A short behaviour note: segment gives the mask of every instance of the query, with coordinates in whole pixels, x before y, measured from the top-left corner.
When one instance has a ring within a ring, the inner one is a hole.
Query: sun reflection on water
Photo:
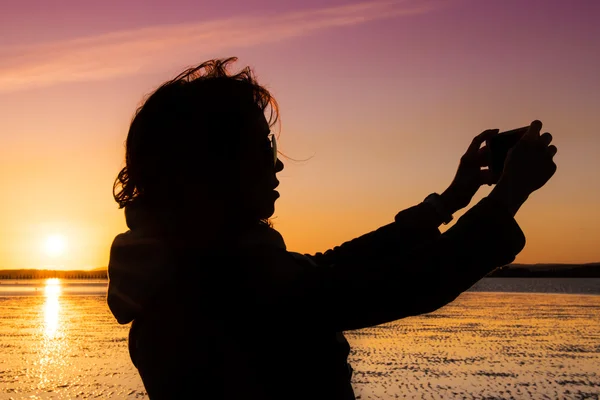
[[[62,310],[62,284],[60,279],[56,278],[45,279],[43,290],[44,296],[44,302],[41,308],[42,313],[40,323],[40,338],[35,365],[37,365],[37,370],[35,373],[39,380],[37,386],[38,390],[46,390],[53,389],[56,384],[61,384],[64,379],[62,371],[66,365],[66,360],[68,348],[68,343],[63,312],[68,310]]]
[[[56,278],[51,278],[46,280],[44,291],[45,295],[45,300],[43,308],[44,314],[44,333],[47,338],[54,338],[59,333],[58,331],[60,319],[60,307],[59,298],[62,292],[60,279]]]

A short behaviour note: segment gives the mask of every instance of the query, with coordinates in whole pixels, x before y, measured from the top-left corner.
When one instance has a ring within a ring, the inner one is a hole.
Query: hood
[[[120,324],[126,324],[132,321],[141,313],[152,298],[158,294],[163,287],[171,282],[175,276],[175,261],[174,248],[161,232],[156,213],[139,207],[128,207],[124,208],[126,221],[129,230],[116,236],[112,243],[108,267],[108,276],[109,280],[107,298],[108,306],[112,313]],[[230,245],[239,248],[267,244],[285,249],[285,243],[279,232],[265,225],[245,235]]]

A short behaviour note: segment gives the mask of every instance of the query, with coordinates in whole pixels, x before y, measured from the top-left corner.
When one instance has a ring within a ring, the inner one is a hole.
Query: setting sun
[[[66,250],[67,244],[66,238],[62,235],[50,235],[46,240],[44,244],[44,251],[47,255],[52,257],[56,257],[60,256],[64,254]]]

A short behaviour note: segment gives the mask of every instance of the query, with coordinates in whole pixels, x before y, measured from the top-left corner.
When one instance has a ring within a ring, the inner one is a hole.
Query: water
[[[380,326],[345,333],[353,348],[350,359],[354,369],[353,385],[358,399],[523,399],[599,399],[600,388],[600,279],[556,278],[496,278],[483,280],[452,303],[433,313],[401,320]],[[147,399],[142,383],[126,352],[128,327],[118,325],[105,305],[106,281],[44,281],[0,281],[0,399]]]
[[[53,279],[33,279],[29,280],[0,280],[0,296],[47,296],[48,291],[59,291],[60,296],[77,295],[86,295],[105,296],[107,289],[107,280],[101,280]]]
[[[472,287],[470,291],[485,292],[506,292],[529,293],[542,293],[581,294],[600,295],[600,278],[490,278],[481,280]]]

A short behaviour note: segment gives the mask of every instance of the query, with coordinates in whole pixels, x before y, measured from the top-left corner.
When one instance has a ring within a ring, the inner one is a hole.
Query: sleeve
[[[447,304],[495,268],[511,263],[525,245],[525,237],[515,220],[508,212],[486,198],[462,216],[452,228],[435,238],[420,251],[410,253],[401,257],[395,256],[392,251],[372,262],[363,257],[340,258],[345,262],[322,268],[316,268],[299,262],[286,251],[279,249],[255,249],[250,264],[245,266],[252,272],[246,286],[249,291],[242,307],[251,307],[257,313],[270,315],[297,328],[310,329],[310,327],[340,331],[364,328],[419,314],[431,312]],[[397,227],[401,236],[411,240],[410,232]]]
[[[327,266],[342,265],[350,262],[354,263],[358,261],[372,263],[389,257],[408,253],[427,246],[440,236],[438,228],[440,224],[433,209],[427,204],[422,203],[399,212],[395,217],[395,221],[378,229],[335,247],[322,253],[317,253],[313,255],[304,254],[319,266]]]

